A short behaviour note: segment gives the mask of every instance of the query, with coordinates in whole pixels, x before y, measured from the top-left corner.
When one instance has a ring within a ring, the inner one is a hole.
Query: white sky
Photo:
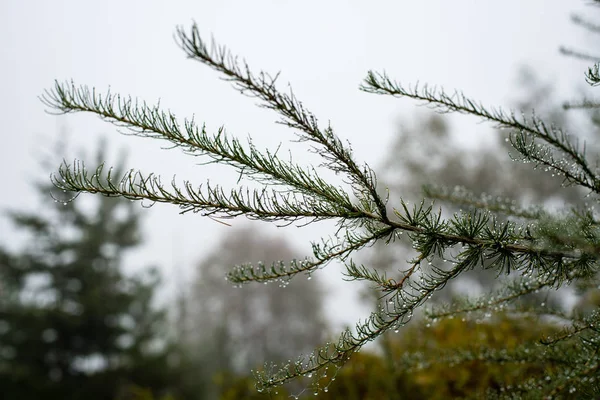
[[[211,132],[223,123],[231,134],[244,137],[250,134],[259,147],[276,148],[278,144],[295,138],[291,131],[272,123],[278,116],[266,110],[254,107],[254,100],[241,96],[207,67],[186,59],[172,38],[177,25],[190,26],[195,19],[205,39],[212,35],[235,53],[246,58],[255,71],[282,72],[279,83],[290,82],[297,97],[325,123],[329,120],[339,136],[352,142],[356,158],[376,167],[384,158],[398,118],[410,118],[416,110],[412,102],[362,93],[357,89],[369,69],[386,72],[406,85],[420,81],[460,90],[485,104],[507,106],[514,97],[516,72],[521,65],[532,65],[544,80],[556,80],[558,84],[582,80],[586,65],[558,55],[558,45],[573,45],[586,48],[579,30],[570,23],[569,14],[576,11],[582,14],[595,12],[584,3],[543,0],[490,2],[462,1],[262,1],[125,1],[107,0],[100,2],[3,0],[0,4],[0,43],[1,53],[0,108],[2,117],[0,149],[0,209],[40,206],[30,186],[31,178],[46,179],[51,171],[40,172],[36,160],[62,128],[68,130],[75,150],[83,148],[91,155],[101,133],[109,138],[112,151],[107,163],[116,163],[118,148],[125,146],[130,150],[128,166],[162,174],[168,181],[173,174],[200,183],[221,180],[222,169],[194,166],[197,161],[174,150],[161,150],[158,142],[119,135],[113,127],[90,115],[49,116],[37,97],[57,79],[95,87],[103,93],[110,85],[112,92],[131,95],[154,104],[160,97],[162,105],[181,117],[195,115],[197,121],[205,121]],[[147,212],[144,248],[135,253],[135,265],[160,265],[172,289],[177,279],[189,277],[193,266],[218,238],[233,229],[196,215],[179,216],[177,207],[158,204]],[[354,322],[357,316],[347,301],[357,287],[334,279],[339,289],[329,309],[338,321]],[[329,224],[320,224],[299,230],[293,227],[282,232],[308,255],[309,241],[334,232]],[[459,125],[464,143],[477,143],[476,134],[491,134],[477,120]],[[12,238],[8,223],[0,221],[0,235],[4,243]],[[302,146],[294,159],[301,163],[311,162]],[[56,157],[71,159],[82,153],[68,150]],[[259,224],[273,234],[276,228]],[[247,223],[236,219],[233,225]]]

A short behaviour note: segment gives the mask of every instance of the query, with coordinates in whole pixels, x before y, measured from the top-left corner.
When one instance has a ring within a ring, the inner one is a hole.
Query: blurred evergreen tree
[[[131,278],[122,272],[123,253],[140,243],[140,219],[131,202],[121,198],[97,197],[94,203],[70,202],[66,192],[53,193],[55,201],[50,197],[51,184],[39,184],[36,188],[41,198],[40,208],[32,212],[10,212],[9,216],[17,231],[27,233],[27,240],[19,251],[10,251],[0,245],[0,391],[5,399],[114,399],[132,383],[161,392],[168,389],[176,377],[168,366],[164,311],[153,308],[152,299],[160,277],[156,269],[149,269]],[[13,235],[8,232],[2,236],[5,246]],[[96,157],[102,161],[104,153],[102,145]]]

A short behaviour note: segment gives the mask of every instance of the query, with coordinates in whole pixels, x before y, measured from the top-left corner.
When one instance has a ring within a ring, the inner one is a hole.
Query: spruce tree
[[[600,318],[597,308],[586,314],[567,313],[543,303],[523,303],[518,299],[543,291],[575,284],[585,287],[597,287],[600,234],[597,212],[592,208],[600,191],[597,159],[575,135],[527,110],[516,112],[485,106],[460,92],[450,92],[428,85],[403,85],[384,72],[369,71],[360,89],[368,93],[413,99],[443,113],[451,112],[471,115],[507,131],[513,158],[561,178],[563,186],[582,187],[589,204],[584,207],[567,205],[561,212],[551,212],[542,207],[522,205],[512,199],[481,195],[464,190],[429,188],[428,195],[442,199],[436,202],[422,201],[412,204],[400,198],[389,199],[378,190],[375,172],[366,164],[356,160],[351,149],[328,123],[323,125],[293,93],[278,90],[277,75],[253,71],[246,63],[237,59],[224,47],[204,41],[195,25],[188,31],[179,27],[176,38],[187,56],[217,71],[239,91],[256,98],[260,105],[280,115],[279,123],[292,129],[298,140],[308,142],[323,161],[320,166],[304,167],[278,155],[276,149],[260,150],[250,141],[245,143],[222,130],[211,134],[191,118],[181,121],[168,111],[128,98],[106,94],[72,83],[58,83],[41,98],[52,110],[62,113],[87,112],[124,127],[139,136],[166,140],[185,151],[234,168],[244,178],[263,187],[241,186],[230,190],[211,184],[198,187],[187,181],[164,184],[160,177],[131,170],[122,176],[103,178],[104,164],[90,171],[80,162],[62,164],[53,181],[58,188],[79,193],[84,192],[174,204],[184,212],[199,212],[215,218],[245,215],[250,218],[279,223],[307,223],[330,219],[337,222],[337,231],[331,238],[313,242],[313,257],[269,264],[247,264],[233,267],[226,277],[234,284],[276,281],[284,282],[299,274],[312,274],[335,259],[345,264],[347,279],[367,281],[380,292],[381,306],[352,330],[344,330],[336,341],[326,344],[304,357],[278,365],[268,365],[256,373],[258,391],[267,391],[299,377],[311,377],[314,393],[327,389],[337,370],[365,345],[388,331],[398,331],[409,322],[417,309],[424,307],[431,321],[457,317],[479,321],[500,313],[534,315],[541,320],[552,320],[564,327],[561,332],[537,342],[525,342],[511,349],[486,348],[461,350],[438,359],[449,366],[474,360],[491,363],[534,363],[548,366],[543,374],[524,377],[521,384],[490,388],[489,395],[504,398],[598,397],[600,390],[597,379],[600,362],[600,336],[597,328]],[[468,271],[483,268],[494,271],[502,283],[500,288],[479,298],[463,299],[428,308],[429,300],[450,282]],[[356,263],[352,257],[358,250],[379,241],[389,245],[408,236],[415,254],[406,266],[392,273]],[[600,85],[600,64],[594,64],[585,75],[589,85]],[[447,215],[443,210],[445,201],[461,202],[463,210]],[[332,171],[344,181],[324,180],[322,170]],[[586,102],[586,108],[598,108],[597,104]]]
[[[17,232],[23,232],[27,239],[19,251],[10,251],[0,246],[0,282],[3,292],[0,298],[0,387],[4,398],[25,399],[113,399],[128,391],[130,385],[145,387],[158,392],[173,388],[174,378],[166,362],[166,352],[159,348],[168,345],[165,334],[165,314],[151,305],[159,276],[154,268],[130,278],[123,273],[122,257],[127,251],[140,243],[140,214],[131,202],[120,198],[98,197],[92,205],[69,201],[73,194],[60,192],[47,182],[36,186],[43,205],[38,211],[11,211],[9,215]],[[98,160],[104,160],[104,151],[101,145],[97,155]]]

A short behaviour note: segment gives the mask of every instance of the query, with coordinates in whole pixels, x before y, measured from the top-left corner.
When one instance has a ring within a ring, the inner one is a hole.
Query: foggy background
[[[568,20],[570,12],[586,13],[585,2],[535,1],[476,2],[300,1],[209,2],[205,1],[98,1],[0,1],[1,91],[0,210],[40,208],[30,182],[47,179],[52,171],[40,170],[38,163],[62,131],[68,135],[69,148],[57,155],[56,167],[63,157],[69,161],[87,151],[89,167],[93,167],[93,153],[101,135],[109,139],[108,165],[117,164],[119,149],[128,149],[127,167],[158,173],[168,182],[173,175],[199,184],[207,181],[234,184],[236,179],[217,166],[197,166],[199,161],[176,150],[161,150],[165,143],[120,135],[115,127],[90,115],[49,116],[38,97],[57,80],[94,87],[101,93],[111,91],[161,105],[181,118],[194,116],[198,122],[205,122],[209,133],[224,125],[232,136],[252,137],[258,148],[275,149],[281,141],[292,152],[297,163],[307,165],[314,160],[301,144],[288,142],[296,138],[290,130],[273,123],[278,115],[255,106],[255,100],[240,95],[208,68],[187,59],[172,39],[176,26],[190,27],[195,20],[204,38],[213,38],[247,61],[254,71],[282,72],[279,82],[282,91],[290,81],[295,94],[324,124],[329,120],[340,138],[351,142],[357,161],[369,163],[377,172],[390,144],[399,118],[409,120],[416,111],[414,102],[366,94],[357,89],[369,69],[384,71],[406,85],[418,82],[442,86],[448,91],[459,88],[469,97],[491,106],[509,106],[517,93],[517,70],[525,64],[533,68],[541,80],[554,82],[565,98],[572,94],[571,81],[582,80],[586,65],[559,55],[558,45],[581,44],[584,34]],[[241,218],[227,221],[233,228],[196,215],[179,215],[177,207],[158,204],[144,211],[144,245],[133,252],[125,266],[159,265],[166,281],[160,297],[168,303],[177,288],[191,278],[193,269],[212,245],[235,228],[253,224],[272,234],[285,235],[302,254],[310,255],[310,241],[335,233],[332,224],[320,223],[299,229],[295,227],[282,228]],[[352,323],[368,311],[354,302],[357,285],[339,281],[339,270],[333,264],[320,273],[334,289],[326,306],[335,324]],[[473,150],[494,131],[472,118],[453,117],[453,132],[460,132],[460,142]],[[19,242],[5,218],[0,218],[0,233],[6,242]]]

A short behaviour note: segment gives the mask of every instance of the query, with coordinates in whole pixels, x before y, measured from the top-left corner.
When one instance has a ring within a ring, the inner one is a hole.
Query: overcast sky
[[[232,135],[251,136],[259,147],[274,148],[295,138],[291,131],[273,123],[278,117],[269,111],[255,107],[254,101],[237,93],[212,70],[185,57],[172,38],[177,25],[188,27],[196,21],[203,36],[227,45],[232,52],[246,58],[253,70],[281,71],[280,84],[290,82],[296,95],[323,122],[330,121],[339,136],[352,142],[356,158],[376,167],[384,158],[399,119],[410,119],[417,109],[412,102],[362,93],[357,89],[369,69],[386,72],[403,83],[425,82],[463,91],[467,95],[486,104],[507,106],[515,96],[517,70],[525,64],[535,68],[542,80],[555,81],[559,87],[581,78],[586,65],[558,55],[558,45],[580,45],[584,37],[568,18],[573,11],[583,14],[596,12],[583,1],[433,1],[170,1],[35,1],[3,0],[0,4],[1,91],[0,98],[2,121],[0,149],[0,209],[20,207],[32,209],[40,204],[30,186],[32,179],[46,179],[51,171],[39,171],[36,161],[63,129],[70,133],[72,147],[56,157],[72,159],[84,149],[92,155],[99,136],[108,136],[112,148],[106,163],[117,163],[117,150],[122,147],[129,149],[128,167],[159,173],[169,179],[173,175],[199,183],[220,181],[222,170],[194,165],[198,162],[176,150],[161,150],[162,143],[119,135],[112,126],[90,115],[49,116],[38,98],[57,78],[133,96],[151,103],[158,101],[181,117],[193,115],[213,132],[223,124]],[[233,229],[197,215],[179,215],[176,206],[158,205],[146,211],[144,248],[135,253],[136,265],[160,265],[171,288],[177,279],[189,277],[193,266],[218,239]],[[258,223],[267,232],[287,235],[300,250],[309,253],[309,240],[333,233],[330,223],[282,230]],[[338,291],[330,309],[340,321],[353,322],[357,315],[343,306],[356,286],[341,284],[337,288],[351,288],[345,292]],[[474,119],[460,128],[461,141],[474,147],[480,136],[492,134]],[[0,222],[1,241],[11,240],[10,226],[4,221]],[[294,157],[299,163],[310,162],[304,147]],[[248,223],[236,219],[233,226]]]

